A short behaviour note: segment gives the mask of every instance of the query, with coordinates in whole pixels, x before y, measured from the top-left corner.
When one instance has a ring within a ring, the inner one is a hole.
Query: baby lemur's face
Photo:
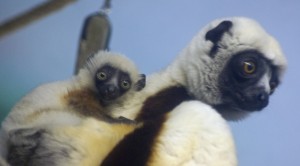
[[[129,72],[125,71],[122,70],[112,66],[112,65],[107,64],[99,68],[95,74],[95,84],[100,100],[104,105],[108,104],[113,101],[120,97],[130,90],[132,89],[138,91],[144,88],[145,86],[145,77],[144,75],[140,76],[140,78],[136,83],[132,78]]]

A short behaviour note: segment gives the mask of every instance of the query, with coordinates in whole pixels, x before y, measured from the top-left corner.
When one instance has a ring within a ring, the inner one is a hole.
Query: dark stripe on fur
[[[144,121],[154,119],[172,110],[178,105],[182,102],[187,100],[191,100],[192,98],[187,92],[185,88],[183,87],[170,87],[170,88],[162,90],[155,95],[150,97],[145,101],[140,113],[137,118],[138,121]]]
[[[115,147],[104,161],[103,160],[102,166],[121,166],[125,165],[132,166],[143,166],[147,162],[148,158],[151,153],[151,148],[153,144],[154,139],[159,133],[161,126],[162,125],[164,121],[164,117],[162,115],[161,118],[157,118],[156,120],[146,122],[143,126],[143,127],[137,129],[133,132],[129,134]]]
[[[137,129],[133,132],[129,134],[115,147],[104,161],[103,160],[102,166],[109,166],[116,165],[120,166],[124,165],[137,166],[141,166],[146,165],[151,155],[151,151],[154,144],[155,139],[159,134],[161,130],[162,126],[166,119],[165,115],[172,110],[178,105],[182,102],[192,99],[188,94],[186,90],[182,87],[173,87],[166,89],[159,92],[153,96],[148,98],[144,103],[144,105],[141,110],[139,116],[137,117],[137,121],[141,121],[145,123],[142,127]]]

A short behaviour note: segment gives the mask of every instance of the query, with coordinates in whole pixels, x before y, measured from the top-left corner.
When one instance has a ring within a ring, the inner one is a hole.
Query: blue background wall
[[[180,51],[204,25],[216,18],[231,16],[245,16],[253,18],[260,22],[266,30],[278,39],[289,61],[289,67],[283,83],[272,97],[269,105],[264,111],[254,114],[249,118],[240,122],[230,123],[237,145],[238,154],[241,166],[264,166],[268,165],[277,166],[293,166],[300,165],[299,159],[300,155],[300,94],[299,85],[300,81],[299,66],[300,58],[299,54],[300,50],[299,42],[300,34],[300,1],[292,0],[281,1],[277,0],[258,1],[253,0],[241,1],[233,0],[229,1],[207,0],[154,0],[150,1],[132,0],[112,0],[113,9],[110,15],[113,26],[113,32],[110,46],[112,50],[123,53],[135,61],[141,70],[147,74],[157,71],[168,65]],[[78,41],[83,21],[86,16],[100,8],[102,1],[96,0],[87,0],[74,3],[62,10],[0,39],[0,120],[4,118],[14,103],[33,88],[43,83],[58,80],[66,79],[72,76],[78,45]],[[14,0],[8,1],[0,0],[0,23],[17,15],[44,1],[40,0]]]

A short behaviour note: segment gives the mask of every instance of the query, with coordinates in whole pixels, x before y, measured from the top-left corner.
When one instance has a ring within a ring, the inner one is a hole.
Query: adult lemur
[[[277,41],[271,36],[255,21],[247,18],[236,17],[216,20],[206,26],[194,38],[191,42],[166,69],[158,73],[148,76],[147,86],[141,93],[137,93],[131,101],[118,111],[114,111],[114,117],[122,116],[144,122],[144,126],[127,135],[105,159],[102,165],[220,165],[237,165],[232,139],[226,123],[218,113],[228,120],[235,120],[245,118],[249,113],[261,110],[268,105],[269,98],[281,81],[286,65],[286,60]]]
[[[268,103],[269,95],[273,93],[282,78],[283,73],[286,67],[286,60],[276,40],[266,32],[252,19],[236,17],[216,20],[204,27],[174,61],[164,70],[147,77],[147,86],[141,91],[135,94],[121,107],[114,108],[111,117],[124,117],[135,120],[137,124],[127,124],[137,129],[121,129],[122,133],[126,134],[110,152],[107,156],[101,156],[91,159],[102,165],[206,165],[235,166],[237,162],[233,140],[228,126],[223,117],[229,120],[242,119],[252,112],[263,109]],[[93,144],[72,144],[88,151],[93,148]],[[116,135],[119,131],[115,131],[112,126],[109,136]],[[84,129],[77,129],[76,134],[85,133]],[[96,137],[91,136],[84,141],[92,140]],[[97,140],[101,145],[104,136]]]

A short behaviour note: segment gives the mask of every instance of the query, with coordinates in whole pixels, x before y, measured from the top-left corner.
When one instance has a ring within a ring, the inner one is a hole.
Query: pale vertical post
[[[89,56],[95,53],[100,50],[108,50],[109,48],[109,42],[111,34],[111,25],[109,21],[108,16],[103,12],[98,12],[96,13],[91,15],[87,17],[84,23],[81,36],[79,43],[79,47],[76,64],[75,69],[75,74],[77,74],[79,70],[85,63],[85,62]]]

